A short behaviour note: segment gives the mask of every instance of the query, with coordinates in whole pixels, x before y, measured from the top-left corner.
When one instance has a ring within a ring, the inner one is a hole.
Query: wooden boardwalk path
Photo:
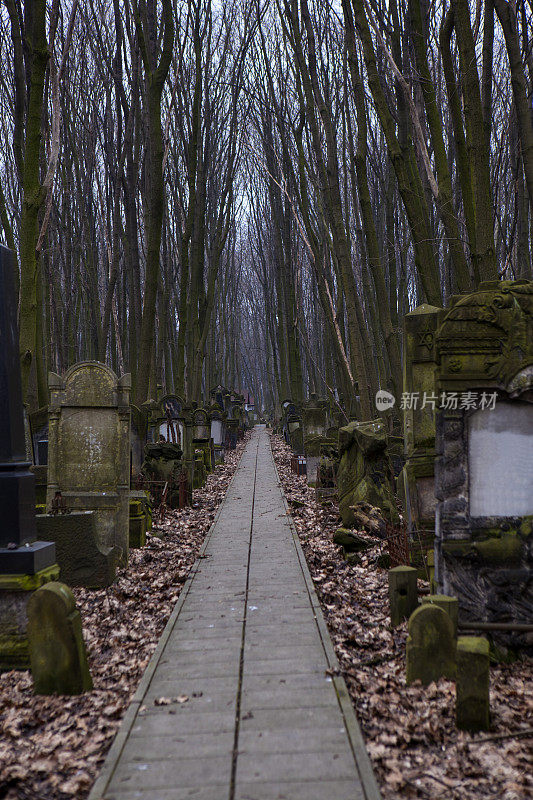
[[[380,795],[343,679],[326,674],[338,665],[302,553],[288,516],[265,429],[255,428],[195,568],[184,589],[126,715],[89,800],[185,800],[379,800]]]

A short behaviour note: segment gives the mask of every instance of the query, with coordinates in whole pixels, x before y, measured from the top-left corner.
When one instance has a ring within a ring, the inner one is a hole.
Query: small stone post
[[[404,619],[408,619],[418,606],[417,579],[417,569],[406,566],[399,566],[390,570],[388,574],[389,580],[389,598],[391,622],[392,627],[397,627]]]
[[[457,651],[456,706],[456,722],[458,728],[473,732],[488,729],[490,724],[489,686],[489,642],[483,637],[464,636],[458,638]]]

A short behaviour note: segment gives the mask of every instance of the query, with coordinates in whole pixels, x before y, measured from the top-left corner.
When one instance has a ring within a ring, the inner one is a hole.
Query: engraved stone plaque
[[[471,517],[490,516],[521,516],[533,514],[533,404],[521,402],[499,402],[493,410],[486,409],[475,412],[469,419],[469,449],[470,513]]]

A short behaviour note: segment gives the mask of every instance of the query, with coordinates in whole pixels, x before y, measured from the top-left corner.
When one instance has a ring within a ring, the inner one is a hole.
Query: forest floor
[[[120,723],[180,594],[237,466],[246,442],[238,442],[237,450],[226,452],[226,461],[210,475],[204,488],[194,492],[194,506],[178,511],[170,511],[163,522],[154,529],[143,549],[131,550],[128,568],[119,570],[112,586],[102,590],[74,589],[80,612],[94,690],[75,697],[34,696],[30,671],[9,671],[0,676],[0,798],[9,800],[79,800],[87,796],[118,730]]]
[[[491,731],[474,735],[458,731],[455,726],[455,684],[443,678],[425,688],[416,683],[407,688],[405,678],[405,654],[407,622],[395,629],[390,628],[387,571],[375,565],[383,544],[365,551],[358,566],[349,565],[344,559],[340,548],[332,542],[332,535],[340,523],[337,506],[331,503],[325,507],[316,502],[314,489],[307,486],[306,478],[295,475],[290,468],[291,451],[280,436],[274,435],[271,440],[278,471],[334,645],[341,671],[347,683],[384,799],[421,798],[436,800],[478,800],[497,797],[501,800],[524,800],[533,796],[533,659],[490,666]],[[515,733],[529,730],[530,738],[517,738]],[[489,739],[501,735],[500,741]]]

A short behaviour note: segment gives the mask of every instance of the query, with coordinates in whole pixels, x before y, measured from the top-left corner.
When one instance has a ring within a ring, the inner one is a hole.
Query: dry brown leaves
[[[227,453],[225,464],[216,468],[203,489],[194,492],[194,507],[170,513],[147,540],[146,548],[131,551],[128,569],[121,569],[114,584],[106,590],[74,590],[79,607],[95,690],[77,697],[33,696],[31,674],[27,671],[13,671],[0,675],[0,797],[9,800],[62,800],[86,797],[117,731],[126,709],[176,602],[237,465],[245,443],[241,442],[235,451]]]
[[[387,571],[375,566],[380,546],[364,552],[359,566],[350,566],[344,561],[339,547],[333,544],[332,535],[339,524],[338,507],[332,504],[323,507],[315,501],[315,491],[308,487],[305,478],[294,475],[290,469],[290,450],[280,436],[272,436],[272,446],[280,477],[328,625],[342,672],[346,680],[384,798],[429,798],[433,800],[476,800],[497,797],[501,800],[520,800],[533,797],[532,739],[509,738],[498,741],[475,742],[487,736],[508,734],[533,727],[533,660],[491,667],[491,700],[492,728],[488,734],[472,735],[456,731],[454,722],[455,688],[453,683],[444,679],[425,688],[418,685],[407,687],[405,683],[405,650],[407,623],[392,631],[388,609]]]

